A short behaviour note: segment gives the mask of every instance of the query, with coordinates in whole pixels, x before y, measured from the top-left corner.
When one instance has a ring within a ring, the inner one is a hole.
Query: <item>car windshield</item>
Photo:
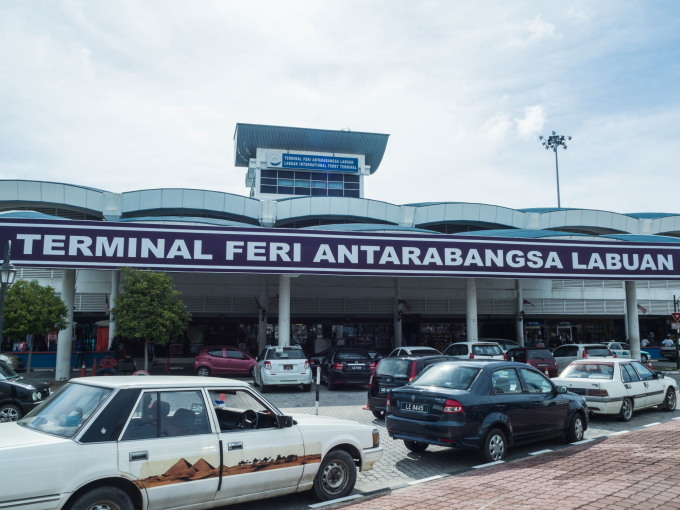
[[[47,399],[44,403],[33,410],[17,423],[27,428],[54,435],[67,438],[74,437],[81,427],[111,393],[111,389],[79,384],[67,384]]]
[[[491,344],[474,344],[472,347],[472,352],[476,355],[484,355],[493,356],[502,355],[503,352],[499,345]]]
[[[336,360],[355,360],[370,359],[370,356],[366,352],[358,351],[347,351],[345,352],[338,352],[336,356]]]
[[[553,357],[551,352],[547,349],[529,349],[527,352],[527,357],[534,359],[552,359]]]
[[[585,347],[585,351],[586,351],[588,356],[596,356],[607,357],[611,356],[611,353],[607,347]]]
[[[6,363],[4,361],[0,361],[0,380],[9,380],[17,378],[18,374]]]
[[[305,353],[300,349],[271,349],[268,354],[267,359],[305,359]]]
[[[481,368],[442,363],[432,365],[418,375],[410,384],[417,386],[431,386],[452,389],[468,390],[475,379]]]
[[[400,359],[383,359],[378,365],[376,371],[376,375],[390,375],[396,378],[408,378],[409,361]]]
[[[563,378],[576,378],[599,379],[613,379],[614,369],[614,364],[578,362],[569,365],[560,376]]]

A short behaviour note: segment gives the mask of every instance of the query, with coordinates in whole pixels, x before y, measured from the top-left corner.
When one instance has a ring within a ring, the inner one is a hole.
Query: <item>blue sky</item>
[[[676,2],[603,0],[599,2],[346,0],[340,1],[153,1],[0,1],[0,179],[31,179],[72,183],[116,192],[161,187],[189,187],[247,195],[243,168],[234,168],[233,133],[237,122],[386,133],[391,135],[380,169],[366,180],[365,197],[398,204],[436,201],[477,202],[516,208],[557,206],[554,154],[543,149],[537,138],[554,130],[574,138],[559,154],[561,206],[627,212],[680,212],[680,4]]]

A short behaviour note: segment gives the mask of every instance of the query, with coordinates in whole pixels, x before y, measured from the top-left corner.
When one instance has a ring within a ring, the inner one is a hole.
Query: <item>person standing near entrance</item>
[[[670,334],[667,334],[666,338],[662,341],[662,346],[665,347],[670,347],[674,346],[674,342],[672,339]]]

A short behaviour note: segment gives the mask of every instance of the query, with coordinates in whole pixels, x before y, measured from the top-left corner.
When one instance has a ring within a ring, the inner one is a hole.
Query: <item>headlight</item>
[[[37,401],[41,400],[41,396],[40,392],[36,391],[35,390],[32,394],[32,397],[33,401]]]
[[[379,432],[377,429],[373,429],[372,433],[373,443],[373,447],[378,447],[380,443],[380,439]]]

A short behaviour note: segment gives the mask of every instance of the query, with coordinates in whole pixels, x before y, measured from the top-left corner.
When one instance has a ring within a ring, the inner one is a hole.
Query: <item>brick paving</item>
[[[668,422],[598,440],[511,462],[472,470],[465,473],[392,491],[387,494],[362,499],[357,503],[332,506],[344,510],[387,510],[427,508],[431,510],[501,510],[558,508],[564,510],[680,509],[680,436],[680,418]]]

